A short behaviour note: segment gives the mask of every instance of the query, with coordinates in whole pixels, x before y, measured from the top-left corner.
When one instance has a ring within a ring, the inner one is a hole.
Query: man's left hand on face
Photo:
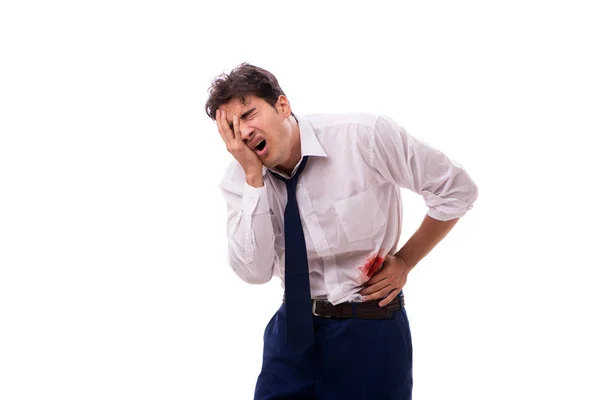
[[[363,288],[360,293],[365,301],[380,299],[384,298],[378,305],[383,307],[390,303],[400,292],[406,283],[408,274],[412,268],[401,258],[396,256],[388,255],[385,260],[381,268],[365,283]]]

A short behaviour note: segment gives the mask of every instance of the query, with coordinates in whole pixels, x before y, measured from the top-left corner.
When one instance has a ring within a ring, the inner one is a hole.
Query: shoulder
[[[365,144],[370,141],[374,131],[376,123],[380,116],[376,114],[368,113],[346,113],[344,114],[311,114],[305,116],[310,124],[317,138],[325,145],[330,144],[339,145],[343,143],[348,143],[348,145],[357,144]]]
[[[377,114],[365,113],[341,113],[339,114],[309,114],[305,116],[313,128],[316,132],[337,131],[348,131],[360,129],[366,130],[371,129],[379,117]]]
[[[385,129],[399,129],[400,127],[396,120],[389,116],[384,114],[368,113],[347,113],[345,114],[309,114],[304,116],[309,122],[316,133],[328,133],[335,132],[339,133],[344,132],[348,133],[355,132],[367,132],[372,133],[378,130]]]
[[[321,140],[327,141],[332,140],[339,144],[341,140],[348,140],[362,144],[372,146],[377,136],[396,136],[404,130],[394,119],[389,116],[384,114],[366,113],[347,113],[345,114],[310,114],[305,116],[311,125],[317,137]]]

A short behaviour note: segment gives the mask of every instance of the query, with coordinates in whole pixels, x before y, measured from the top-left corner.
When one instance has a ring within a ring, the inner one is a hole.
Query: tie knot
[[[275,177],[285,182],[288,190],[292,189],[296,189],[295,188],[298,182],[299,178],[305,167],[308,159],[308,156],[304,156],[296,172],[291,178],[287,179],[276,173],[271,172]]]

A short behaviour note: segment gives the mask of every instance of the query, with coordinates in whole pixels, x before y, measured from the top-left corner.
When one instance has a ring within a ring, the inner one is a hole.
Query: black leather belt
[[[394,298],[389,304],[384,307],[380,307],[379,303],[382,299],[365,302],[350,303],[348,302],[335,305],[325,300],[313,300],[313,305],[312,309],[313,315],[320,317],[335,318],[353,318],[352,308],[354,303],[355,309],[355,317],[361,319],[391,319],[395,311],[404,307],[404,296],[401,295]]]

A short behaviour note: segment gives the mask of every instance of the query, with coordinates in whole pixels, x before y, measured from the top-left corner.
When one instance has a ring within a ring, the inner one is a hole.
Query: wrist
[[[259,172],[261,173],[251,172],[246,173],[246,182],[247,184],[256,188],[264,186],[263,176],[262,175],[262,171]]]
[[[401,251],[400,251],[394,255],[397,259],[399,259],[401,263],[403,263],[408,270],[412,270],[416,265],[416,262],[414,265],[410,263],[409,262],[401,253]]]

